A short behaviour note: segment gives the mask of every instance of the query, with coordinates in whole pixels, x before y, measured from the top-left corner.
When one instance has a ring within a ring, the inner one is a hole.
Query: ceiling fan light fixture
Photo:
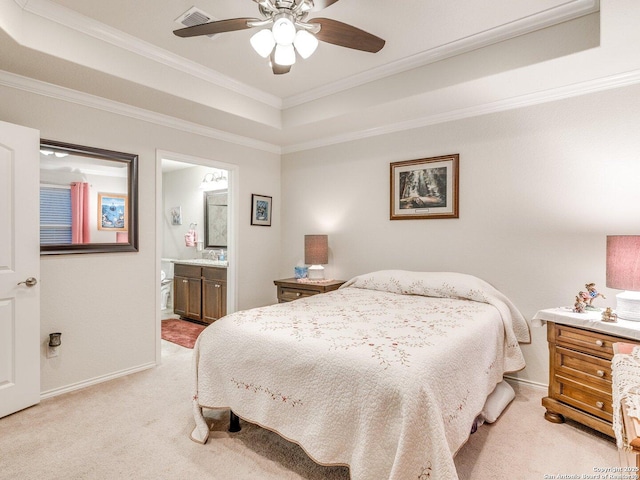
[[[250,38],[250,42],[255,51],[261,56],[265,58],[268,57],[276,44],[272,31],[268,29],[264,29],[259,31]]]
[[[275,49],[275,53],[274,58],[275,63],[282,66],[289,66],[294,64],[296,60],[296,56],[294,47],[292,44],[288,45],[282,45],[278,44]]]
[[[291,45],[293,42],[296,35],[296,28],[290,14],[283,13],[275,16],[275,20],[272,28],[272,32],[276,42],[279,45]]]
[[[295,48],[302,58],[306,59],[314,53],[318,46],[318,41],[316,37],[312,34],[305,30],[299,30],[296,34],[294,41]]]

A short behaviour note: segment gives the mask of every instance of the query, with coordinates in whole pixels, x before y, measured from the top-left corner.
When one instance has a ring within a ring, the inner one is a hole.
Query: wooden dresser
[[[640,322],[619,321],[615,323],[607,323],[600,321],[601,313],[595,312],[576,314],[569,309],[550,309],[538,312],[534,318],[534,326],[536,321],[547,323],[547,337],[549,349],[549,381],[548,396],[542,399],[542,405],[546,408],[545,417],[549,422],[562,423],[566,417],[613,437],[612,420],[613,409],[612,402],[611,360],[613,356],[613,343],[619,342],[636,343],[640,344]]]
[[[337,289],[346,282],[342,280],[332,280],[320,283],[307,283],[299,282],[294,278],[287,278],[289,279],[275,280],[274,283],[277,287],[277,294],[278,302],[281,303],[287,302],[301,298],[332,291]]]

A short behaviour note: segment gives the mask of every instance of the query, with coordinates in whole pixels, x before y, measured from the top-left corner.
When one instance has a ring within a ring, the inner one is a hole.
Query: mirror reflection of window
[[[44,184],[40,184],[40,245],[63,244],[72,244],[71,205],[71,192],[70,187]]]
[[[41,253],[91,253],[111,251],[137,251],[136,199],[137,185],[137,155],[128,154],[43,140],[40,151],[41,237]],[[115,213],[111,217],[104,214],[114,209]]]

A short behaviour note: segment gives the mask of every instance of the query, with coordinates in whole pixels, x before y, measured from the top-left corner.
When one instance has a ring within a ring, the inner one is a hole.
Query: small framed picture
[[[252,194],[252,202],[251,225],[267,226],[271,226],[272,204],[272,197],[262,195]]]
[[[98,230],[103,230],[121,232],[127,231],[128,219],[128,199],[126,194],[98,193]]]
[[[179,205],[178,207],[174,207],[170,209],[171,220],[171,224],[174,225],[182,225],[182,219],[181,208]]]
[[[459,154],[390,163],[390,220],[409,219],[458,218]]]

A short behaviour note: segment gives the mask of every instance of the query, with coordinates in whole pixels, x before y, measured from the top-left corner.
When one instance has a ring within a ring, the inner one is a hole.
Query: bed
[[[238,312],[222,318],[203,331],[194,347],[194,381],[193,412],[196,425],[190,438],[205,444],[210,433],[202,410],[229,408],[243,420],[265,427],[302,446],[313,460],[324,465],[348,465],[352,480],[457,479],[453,458],[460,447],[464,444],[488,396],[503,379],[503,373],[521,370],[525,365],[519,342],[530,342],[529,326],[513,304],[501,293],[483,280],[466,274],[385,270],[355,277],[335,291],[290,302]]]

